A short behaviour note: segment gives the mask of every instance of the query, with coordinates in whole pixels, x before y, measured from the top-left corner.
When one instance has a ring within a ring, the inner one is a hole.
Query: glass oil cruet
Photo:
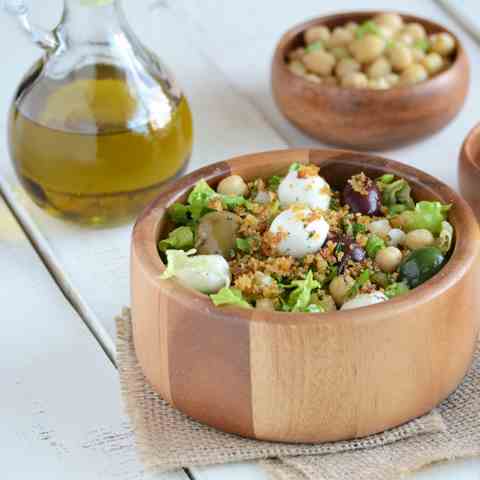
[[[187,101],[163,66],[153,54],[141,44],[128,25],[119,0],[64,0],[64,11],[61,22],[52,33],[30,24],[27,6],[23,0],[6,0],[5,7],[14,16],[33,41],[44,50],[44,55],[24,77],[13,100],[9,121],[9,142],[11,157],[22,185],[37,205],[54,214],[80,223],[105,225],[125,221],[140,210],[151,200],[166,181],[180,174],[188,162],[192,146],[192,119]]]

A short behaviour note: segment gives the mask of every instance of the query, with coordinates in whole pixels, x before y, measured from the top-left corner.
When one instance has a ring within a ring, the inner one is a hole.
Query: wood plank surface
[[[0,269],[2,277],[0,292],[3,324],[0,339],[0,438],[1,478],[5,480],[44,479],[62,479],[135,480],[156,478],[160,480],[187,480],[187,475],[182,472],[160,476],[146,475],[136,455],[133,436],[122,410],[116,370],[94,338],[65,299],[0,196]]]

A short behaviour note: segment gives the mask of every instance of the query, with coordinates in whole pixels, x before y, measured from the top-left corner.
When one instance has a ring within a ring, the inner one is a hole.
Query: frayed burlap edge
[[[445,425],[440,414],[436,411],[397,428],[377,435],[354,441],[312,445],[284,444],[257,441],[223,433],[194,421],[172,408],[153,391],[145,379],[137,360],[132,335],[132,329],[129,310],[125,309],[117,321],[117,358],[120,375],[120,382],[125,405],[133,426],[139,453],[147,469],[162,472],[173,470],[183,467],[202,466],[259,459],[272,472],[276,471],[277,479],[310,478],[312,468],[316,468],[316,462],[301,463],[303,459],[332,458],[338,458],[343,454],[361,452],[366,457],[372,456],[364,450],[374,452],[387,446],[400,444],[412,438],[434,436],[445,432]],[[326,476],[326,480],[336,477]]]

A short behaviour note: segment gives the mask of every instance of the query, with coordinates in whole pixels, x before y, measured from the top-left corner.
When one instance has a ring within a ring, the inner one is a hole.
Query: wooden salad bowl
[[[137,355],[146,377],[158,394],[174,407],[200,422],[224,431],[258,439],[287,442],[323,442],[358,438],[389,429],[428,412],[451,393],[462,380],[470,365],[480,325],[480,297],[477,292],[480,281],[480,232],[473,213],[465,201],[445,184],[414,168],[376,156],[346,151],[301,149],[278,151],[248,155],[208,166],[171,183],[143,213],[134,227],[131,258],[133,327]],[[207,296],[160,277],[165,268],[157,249],[157,242],[168,226],[166,210],[174,202],[185,201],[188,193],[197,181],[203,178],[214,186],[227,175],[238,174],[248,179],[284,173],[293,161],[318,164],[325,179],[334,187],[341,188],[351,175],[362,171],[371,176],[394,173],[408,180],[412,186],[414,198],[436,200],[453,205],[450,219],[456,230],[456,243],[451,257],[440,273],[410,293],[379,305],[354,310],[320,314],[270,312],[229,307],[216,308]]]
[[[460,156],[458,174],[459,174],[460,190],[462,194],[470,204],[480,222],[480,123],[468,135],[462,147]]]
[[[316,84],[290,72],[285,61],[290,51],[303,44],[303,32],[310,27],[323,24],[331,28],[351,21],[362,22],[381,12],[350,12],[319,17],[297,25],[283,35],[276,48],[272,64],[272,90],[277,106],[289,121],[308,134],[323,142],[352,148],[376,150],[396,147],[410,143],[432,134],[447,125],[461,110],[468,92],[470,71],[467,55],[458,37],[444,27],[429,20],[406,14],[401,14],[404,19],[421,23],[429,34],[443,31],[451,33],[457,41],[457,52],[454,62],[448,69],[426,81],[412,86],[398,87],[387,90],[374,90],[349,88]]]

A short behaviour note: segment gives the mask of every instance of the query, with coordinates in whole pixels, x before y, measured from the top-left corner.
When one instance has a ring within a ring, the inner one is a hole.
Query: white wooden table
[[[143,471],[134,451],[132,433],[122,412],[117,377],[114,365],[114,317],[129,300],[128,266],[130,225],[109,230],[92,231],[63,223],[44,214],[21,191],[10,164],[5,142],[7,109],[13,92],[21,77],[39,53],[22,38],[3,14],[0,18],[0,130],[0,298],[2,325],[0,341],[0,467],[2,480],[25,479],[101,479],[130,480],[154,478]],[[153,2],[124,1],[128,17],[141,38],[171,66],[190,99],[195,119],[195,149],[191,169],[241,153],[291,146],[319,145],[287,124],[274,107],[269,88],[269,64],[275,42],[284,30],[302,19],[327,12],[327,2],[300,0],[293,2],[246,0],[239,2],[215,0],[160,0]],[[456,162],[462,139],[480,117],[480,37],[475,40],[471,32],[480,31],[480,5],[477,0],[441,0],[454,10],[447,11],[433,0],[395,1],[363,0],[364,9],[380,9],[385,5],[438,20],[456,31],[466,46],[472,63],[472,87],[467,106],[459,117],[443,132],[414,146],[383,154],[426,170],[457,187]],[[198,480],[266,480],[266,474],[250,463],[182,471],[154,477],[166,480],[187,480],[189,476]],[[411,476],[412,480],[480,480],[480,458],[430,468]],[[51,26],[59,18],[61,0],[43,0],[32,3],[40,22]],[[335,10],[356,9],[360,1],[335,0]],[[460,14],[459,24],[452,13]]]

